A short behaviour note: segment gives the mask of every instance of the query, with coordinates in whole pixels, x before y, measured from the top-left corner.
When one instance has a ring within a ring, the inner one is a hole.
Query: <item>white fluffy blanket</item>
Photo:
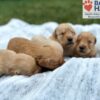
[[[78,34],[79,33],[82,31],[89,31],[93,33],[97,38],[97,46],[96,44],[98,54],[98,58],[88,58],[84,59],[80,58],[73,58],[69,60],[63,65],[58,68],[52,72],[48,72],[40,74],[37,74],[30,77],[24,76],[4,76],[0,78],[0,100],[100,100],[100,60],[99,55],[100,49],[99,44],[100,46],[100,25],[94,24],[92,25],[88,25],[84,26],[80,25],[72,25]],[[9,23],[3,26],[0,26],[0,48],[6,48],[8,42],[10,38],[18,36],[23,37],[29,38],[30,39],[33,35],[38,34],[42,34],[46,36],[49,36],[57,26],[58,24],[53,22],[49,22],[41,25],[28,25],[30,24],[24,22],[17,19],[12,19]]]

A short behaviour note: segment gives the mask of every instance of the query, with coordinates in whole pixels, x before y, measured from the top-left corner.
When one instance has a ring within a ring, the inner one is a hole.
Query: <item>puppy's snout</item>
[[[85,46],[81,46],[79,47],[80,51],[80,52],[84,52],[84,51],[86,47]]]
[[[69,44],[73,44],[73,38],[68,38],[68,42]]]
[[[68,38],[68,41],[71,42],[74,40],[72,38]]]
[[[84,50],[85,47],[82,47],[81,45],[80,50]]]

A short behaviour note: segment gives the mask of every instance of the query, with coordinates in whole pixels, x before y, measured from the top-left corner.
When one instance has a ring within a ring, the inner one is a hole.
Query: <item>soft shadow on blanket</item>
[[[52,72],[48,72],[40,74],[37,74],[30,77],[24,76],[5,76],[0,78],[0,100],[100,100],[100,58],[93,58],[89,59],[89,58],[84,59],[80,58],[73,58],[69,60],[64,64]],[[51,22],[40,25],[30,25],[22,21],[15,19],[13,19],[6,25],[0,27],[0,37],[1,43],[0,48],[6,48],[8,42],[10,38],[17,36],[19,36],[29,38],[36,34],[42,34],[46,36],[49,36],[57,26],[59,24]],[[99,46],[100,42],[99,38],[100,36],[99,34],[100,30],[100,26],[98,25],[83,26],[79,25],[72,25],[78,33],[84,30],[85,31],[89,30],[88,31],[92,32],[96,35],[98,42],[97,40],[97,45],[98,55],[99,57]]]

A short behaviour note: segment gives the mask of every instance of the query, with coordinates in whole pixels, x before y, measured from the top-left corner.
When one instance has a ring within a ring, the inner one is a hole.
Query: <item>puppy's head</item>
[[[87,55],[91,54],[91,51],[92,53],[95,47],[96,41],[96,37],[92,34],[89,32],[83,32],[77,37],[76,50],[77,54],[80,56],[87,56]],[[91,56],[92,55],[90,55],[90,56]]]
[[[67,47],[71,47],[75,44],[76,40],[76,34],[72,27],[68,24],[63,24],[65,23],[61,24],[55,29],[55,30],[53,34],[53,38],[56,40],[64,47],[66,46]]]

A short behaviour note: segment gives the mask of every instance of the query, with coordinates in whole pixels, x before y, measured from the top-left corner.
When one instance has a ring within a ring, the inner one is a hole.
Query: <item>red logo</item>
[[[92,9],[93,5],[92,1],[90,0],[85,0],[85,3],[84,1],[83,6],[85,10],[90,11]]]

